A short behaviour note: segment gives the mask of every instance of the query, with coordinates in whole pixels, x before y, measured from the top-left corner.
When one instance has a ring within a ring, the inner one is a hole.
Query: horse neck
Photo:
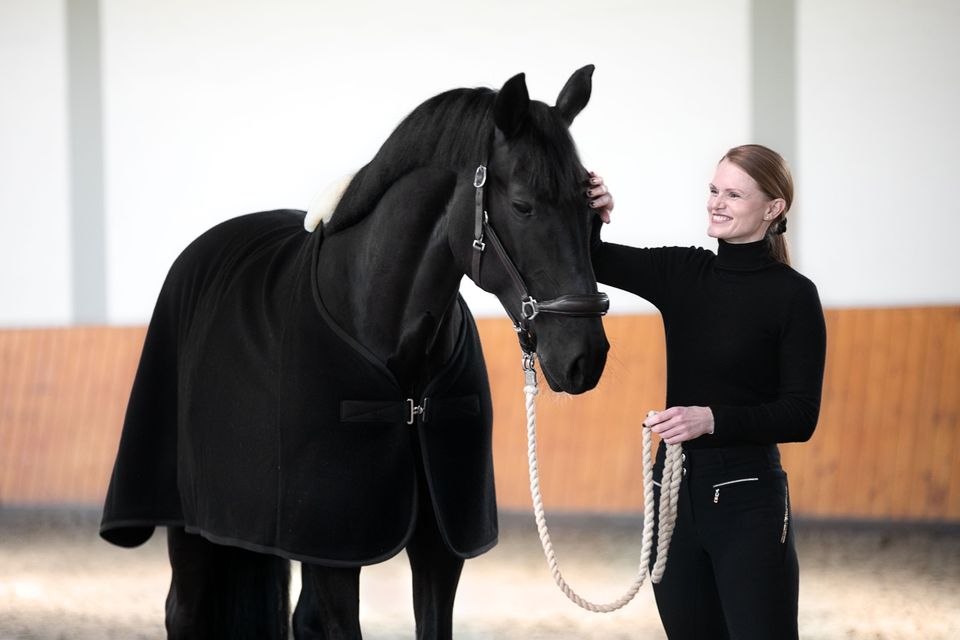
[[[456,267],[447,240],[445,211],[453,190],[455,176],[450,172],[431,169],[419,169],[406,175],[391,186],[372,212],[361,221],[326,237],[318,266],[318,286],[326,307],[337,323],[387,365],[401,383],[414,391],[446,362],[453,350],[461,316],[456,300],[462,273]]]

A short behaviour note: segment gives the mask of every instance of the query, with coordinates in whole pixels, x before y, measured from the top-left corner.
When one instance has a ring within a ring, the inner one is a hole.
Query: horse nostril
[[[585,391],[595,386],[596,380],[591,381],[591,377],[599,378],[599,376],[591,376],[591,368],[586,357],[582,355],[575,358],[570,365],[567,378],[570,385],[571,392],[578,393]]]
[[[598,383],[605,365],[608,346],[598,353],[592,354],[588,353],[579,355],[572,360],[567,372],[567,379],[570,384],[570,393],[581,393],[593,389]]]

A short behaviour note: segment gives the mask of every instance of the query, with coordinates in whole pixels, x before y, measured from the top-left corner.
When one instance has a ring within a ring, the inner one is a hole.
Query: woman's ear
[[[782,214],[785,208],[785,200],[781,198],[775,198],[769,205],[766,217],[771,220],[774,220]]]

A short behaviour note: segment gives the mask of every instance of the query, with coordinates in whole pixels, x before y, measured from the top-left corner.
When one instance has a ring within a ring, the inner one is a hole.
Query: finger
[[[605,193],[603,194],[596,194],[590,201],[590,207],[598,209],[611,209],[612,198],[609,194]]]
[[[683,434],[678,435],[672,435],[668,437],[664,437],[663,441],[670,445],[674,445],[679,444],[689,439]]]
[[[667,430],[676,424],[676,419],[677,412],[676,408],[669,408],[657,413],[655,417],[655,422],[653,423],[659,426],[661,431]]]
[[[674,407],[669,407],[658,414],[658,418],[659,416],[662,422],[673,418],[681,414],[683,407],[673,406]]]
[[[684,425],[674,424],[658,435],[668,444],[675,444],[686,441],[691,439],[691,435],[688,430]]]
[[[608,224],[611,222],[611,217],[609,209],[602,209],[598,214],[603,223]]]
[[[663,417],[663,413],[657,415],[659,421],[651,426],[652,431],[658,434],[662,437],[670,432],[678,426],[678,422],[677,418]]]
[[[662,433],[658,434],[662,441],[668,444],[674,444],[677,442],[682,441],[682,433],[675,429],[673,430],[668,430]]]

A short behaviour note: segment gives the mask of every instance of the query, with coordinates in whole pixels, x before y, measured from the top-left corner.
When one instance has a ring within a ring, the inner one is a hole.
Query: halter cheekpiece
[[[514,324],[524,356],[525,366],[536,350],[536,338],[529,323],[541,313],[580,317],[604,316],[609,308],[609,297],[604,293],[582,294],[568,294],[544,301],[538,301],[531,295],[525,282],[490,223],[488,214],[484,206],[484,188],[487,178],[487,166],[482,164],[477,167],[474,178],[475,196],[475,210],[472,270],[472,279],[480,286],[481,261],[487,245],[491,245],[514,285],[520,300],[520,317],[510,308],[505,309]]]

